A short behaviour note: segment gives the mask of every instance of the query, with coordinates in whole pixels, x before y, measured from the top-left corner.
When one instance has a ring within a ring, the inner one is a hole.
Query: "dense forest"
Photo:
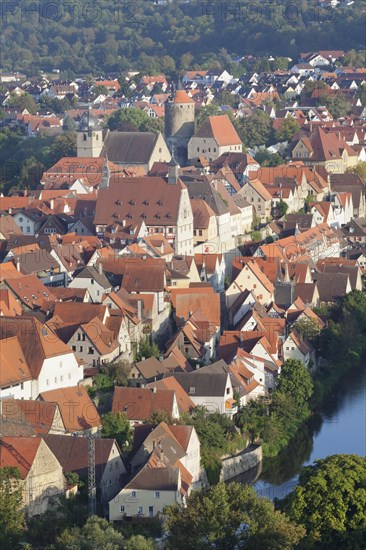
[[[271,1],[247,0],[241,2],[185,1],[175,0],[165,5],[157,5],[152,0],[119,2],[112,0],[47,2],[43,1],[18,0],[4,4],[2,8],[1,41],[3,70],[23,70],[28,74],[43,70],[60,69],[63,76],[73,78],[76,74],[119,72],[134,68],[151,73],[164,72],[172,76],[189,68],[223,66],[229,67],[232,54],[243,55],[248,54],[297,57],[299,52],[320,49],[361,49],[364,44],[364,5],[360,2],[334,9],[329,7],[322,8],[314,1],[291,2],[284,0]]]

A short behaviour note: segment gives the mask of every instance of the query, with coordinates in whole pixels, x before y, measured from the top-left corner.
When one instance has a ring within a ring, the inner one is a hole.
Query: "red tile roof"
[[[227,115],[221,115],[217,116],[212,116],[208,117],[196,134],[195,137],[210,138],[214,138],[219,146],[240,145],[243,145],[232,123]]]
[[[157,389],[155,392],[150,389],[146,388],[120,387],[115,387],[112,408],[112,412],[125,412],[130,420],[143,421],[147,419],[153,412],[162,411],[173,414],[173,405],[175,393],[173,390],[163,390]]]
[[[15,467],[19,469],[21,479],[26,479],[34,462],[40,445],[42,440],[40,437],[2,437],[0,440],[0,468],[11,467]]]
[[[62,419],[65,427],[68,432],[83,431],[92,428],[100,427],[101,423],[101,419],[93,402],[90,398],[84,386],[75,386],[47,391],[40,394],[40,398],[44,401],[56,403],[60,410]]]

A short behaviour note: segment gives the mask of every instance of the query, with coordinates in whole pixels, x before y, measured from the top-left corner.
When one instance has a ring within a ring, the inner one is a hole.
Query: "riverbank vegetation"
[[[218,550],[224,550],[236,548],[244,548],[248,550],[291,550],[302,539],[305,533],[304,527],[299,526],[289,520],[285,514],[275,510],[273,503],[266,499],[258,496],[252,487],[233,482],[228,484],[219,483],[206,492],[201,490],[193,492],[187,499],[187,506],[183,508],[177,505],[166,507],[166,520],[164,526],[168,533],[168,548],[179,550],[200,550],[211,548]]]
[[[322,331],[315,331],[310,327],[302,327],[317,351],[318,359],[318,367],[311,372],[298,361],[286,361],[283,365],[273,393],[269,400],[261,399],[250,402],[238,412],[235,419],[237,426],[247,434],[252,442],[258,441],[262,442],[264,456],[271,457],[275,456],[291,442],[298,430],[315,410],[320,408],[324,401],[346,373],[359,364],[366,353],[366,295],[359,291],[353,291],[340,300],[338,304],[317,310],[318,314],[322,317],[326,324]]]
[[[366,458],[355,455],[346,455],[342,454],[328,457],[302,469],[297,487],[284,499],[276,502],[277,506],[288,515],[290,519],[306,530],[306,535],[298,546],[299,550],[332,550],[338,548],[349,550],[363,550],[366,546]]]

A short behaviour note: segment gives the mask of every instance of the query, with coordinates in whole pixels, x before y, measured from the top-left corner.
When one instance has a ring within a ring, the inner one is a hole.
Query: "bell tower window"
[[[87,141],[87,135],[85,134],[83,134],[83,140],[86,141]]]

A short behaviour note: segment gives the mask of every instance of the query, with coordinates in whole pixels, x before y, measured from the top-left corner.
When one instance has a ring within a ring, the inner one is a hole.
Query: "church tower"
[[[174,151],[175,158],[181,167],[187,164],[188,150],[188,143],[194,132],[195,108],[195,104],[179,82],[177,89],[164,104],[165,116],[165,138],[171,153]]]
[[[77,157],[99,157],[103,148],[103,131],[96,118],[87,110],[82,116],[77,131]]]

